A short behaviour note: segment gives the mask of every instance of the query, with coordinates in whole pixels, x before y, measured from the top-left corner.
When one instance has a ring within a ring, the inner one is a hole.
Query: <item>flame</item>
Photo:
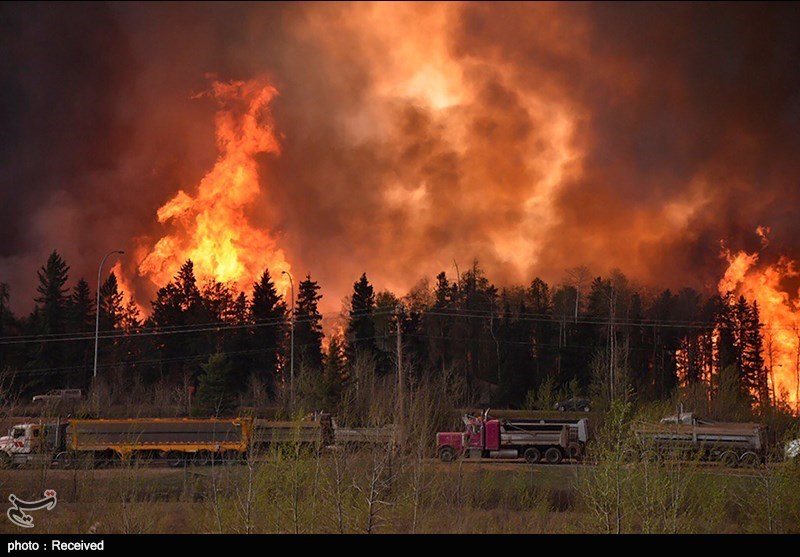
[[[160,286],[169,282],[187,259],[192,259],[198,281],[215,280],[233,285],[240,291],[247,291],[267,267],[279,291],[285,293],[289,286],[288,278],[281,272],[291,270],[283,250],[277,247],[274,238],[266,231],[255,228],[248,220],[247,211],[260,196],[259,166],[254,156],[263,153],[280,154],[280,149],[268,108],[271,101],[277,94],[277,90],[262,79],[248,81],[214,82],[210,90],[193,97],[211,97],[218,101],[220,107],[216,115],[216,137],[220,155],[214,166],[201,180],[194,195],[181,190],[157,211],[158,222],[172,227],[172,231],[160,238],[139,263],[138,272]]]
[[[146,315],[146,311],[144,307],[138,303],[134,295],[134,290],[133,285],[129,282],[123,269],[122,262],[117,260],[111,269],[110,273],[113,273],[116,277],[118,285],[118,289],[123,298],[123,302],[126,306],[132,302],[138,310],[140,316]]]
[[[764,336],[764,359],[768,369],[771,386],[775,395],[796,405],[800,405],[800,291],[793,297],[780,285],[785,278],[800,276],[796,262],[782,256],[777,263],[770,265],[759,265],[759,254],[742,251],[732,254],[728,249],[722,249],[729,266],[718,285],[719,293],[733,292],[758,303]],[[759,227],[756,232],[760,236],[763,248],[768,245],[769,228]]]

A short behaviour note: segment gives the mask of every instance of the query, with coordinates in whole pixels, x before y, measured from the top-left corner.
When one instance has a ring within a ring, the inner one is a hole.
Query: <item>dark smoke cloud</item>
[[[3,138],[1,142],[0,280],[10,282],[16,309],[29,309],[36,269],[54,247],[65,253],[75,275],[92,276],[104,251],[156,240],[162,231],[155,210],[181,188],[190,191],[216,159],[212,103],[188,98],[207,87],[209,73],[226,80],[268,75],[281,93],[272,106],[282,145],[281,157],[262,157],[263,198],[252,217],[278,237],[297,276],[310,272],[320,281],[333,310],[363,270],[381,287],[405,290],[419,278],[479,259],[498,282],[525,281],[537,275],[557,282],[567,267],[586,263],[598,274],[617,266],[638,280],[659,285],[714,285],[720,276],[720,240],[736,249],[757,247],[756,225],[772,227],[772,252],[800,258],[800,220],[796,215],[800,192],[800,12],[792,6],[753,4],[490,4],[390,6],[336,4],[4,5],[0,7]],[[398,83],[439,56],[447,58],[438,67],[457,74],[458,100],[437,109],[421,96],[436,89],[436,82],[398,93]],[[570,155],[553,187],[553,167],[565,149]],[[142,279],[136,285],[142,299],[152,295],[153,286]],[[571,132],[559,139],[559,117],[568,119]],[[136,261],[129,255],[125,267],[132,274]]]

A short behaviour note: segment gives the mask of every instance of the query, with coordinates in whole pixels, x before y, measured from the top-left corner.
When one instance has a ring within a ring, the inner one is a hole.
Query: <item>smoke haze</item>
[[[558,282],[568,267],[586,263],[596,275],[617,267],[638,281],[659,286],[690,285],[714,289],[727,263],[719,257],[721,241],[732,249],[758,249],[757,225],[770,226],[770,244],[762,259],[800,258],[800,33],[800,10],[778,4],[328,4],[4,4],[0,9],[0,112],[4,127],[0,150],[0,280],[11,285],[12,308],[27,312],[34,296],[36,270],[56,248],[72,266],[71,277],[93,280],[99,260],[110,249],[126,249],[123,267],[141,302],[151,299],[157,285],[137,273],[138,263],[168,230],[155,213],[181,189],[192,195],[217,158],[214,101],[198,95],[214,81],[265,79],[279,91],[270,108],[281,153],[257,154],[262,193],[249,209],[251,222],[274,238],[298,278],[309,272],[322,284],[326,310],[335,310],[362,271],[380,288],[403,292],[421,278],[479,259],[497,284],[527,282],[535,276]]]

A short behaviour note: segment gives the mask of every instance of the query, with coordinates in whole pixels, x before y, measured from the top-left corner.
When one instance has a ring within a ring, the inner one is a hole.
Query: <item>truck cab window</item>
[[[24,433],[25,433],[24,429],[20,428],[15,428],[13,431],[13,438],[18,439],[16,438],[24,437]]]

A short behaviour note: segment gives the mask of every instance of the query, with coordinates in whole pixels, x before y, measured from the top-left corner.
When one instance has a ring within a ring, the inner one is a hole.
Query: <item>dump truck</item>
[[[481,416],[464,415],[465,430],[461,432],[438,432],[436,437],[439,458],[445,462],[451,462],[458,458],[525,459],[528,463],[535,464],[543,461],[550,464],[557,464],[566,459],[581,460],[585,452],[585,446],[588,439],[588,420],[584,418],[579,420],[523,419],[495,419],[488,417],[488,411]]]
[[[393,441],[394,430],[392,426],[378,427],[349,427],[339,426],[331,414],[320,412],[316,412],[301,421],[288,421],[254,420],[253,447],[260,451],[266,450],[271,446],[278,444],[297,444],[308,447],[323,448],[337,447],[342,448],[356,448],[375,445],[387,445]]]
[[[658,458],[666,456],[685,458],[699,457],[704,460],[719,461],[729,467],[744,466],[754,466],[765,461],[767,445],[767,429],[764,424],[754,423],[718,422],[701,418],[691,413],[683,413],[665,418],[656,424],[640,423],[635,425],[633,431],[643,450],[643,454],[651,454]]]
[[[0,437],[0,466],[6,467],[36,462],[55,463],[64,469],[79,466],[100,466],[117,461],[125,461],[135,458],[163,461],[172,466],[180,466],[190,463],[207,464],[215,460],[240,460],[246,458],[251,438],[252,420],[248,418],[226,419],[119,419],[73,420],[19,424],[10,428],[8,435]]]
[[[273,445],[280,444],[297,444],[305,446],[323,447],[334,445],[334,431],[330,414],[320,414],[314,416],[312,420],[300,421],[288,421],[254,420],[253,446],[257,449],[263,450]]]

